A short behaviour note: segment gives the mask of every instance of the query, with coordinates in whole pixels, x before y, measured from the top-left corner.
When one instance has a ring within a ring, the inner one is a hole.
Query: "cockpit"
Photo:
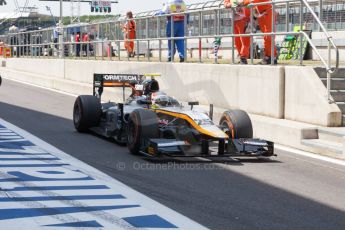
[[[163,93],[153,93],[151,97],[152,97],[152,104],[157,106],[160,107],[175,107],[180,106],[180,103],[175,99],[174,98],[167,95]]]

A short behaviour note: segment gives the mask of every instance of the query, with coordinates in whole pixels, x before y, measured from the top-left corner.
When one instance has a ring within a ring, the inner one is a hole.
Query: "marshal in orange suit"
[[[131,11],[127,12],[127,23],[123,26],[123,30],[125,39],[125,47],[128,53],[129,57],[134,57],[134,41],[132,40],[136,39],[136,25],[134,20],[133,19],[133,15]]]
[[[250,11],[248,8],[242,7],[238,7],[235,0],[225,0],[224,3],[224,7],[227,8],[233,8],[235,12],[234,17],[234,34],[245,34],[246,29],[248,25],[248,23],[250,19]],[[235,42],[236,48],[240,57],[240,63],[238,64],[247,64],[247,60],[249,57],[250,41],[250,37],[235,37]]]
[[[272,15],[273,13],[271,4],[265,4],[267,5],[258,6],[254,7],[255,18],[256,17],[257,18],[260,29],[263,33],[270,33],[272,32],[274,28],[272,28]],[[270,36],[264,36],[265,57],[264,58],[260,63],[261,64],[271,64],[271,59],[272,37]],[[243,5],[248,5],[251,3],[256,3],[267,2],[271,0],[237,0],[240,1],[238,2],[243,1]],[[277,64],[277,59],[276,61],[277,53],[276,46],[274,46],[274,54],[273,52],[274,58],[274,63]]]

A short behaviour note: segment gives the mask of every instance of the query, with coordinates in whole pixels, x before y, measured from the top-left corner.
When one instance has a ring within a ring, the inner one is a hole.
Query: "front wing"
[[[267,157],[276,156],[274,153],[274,142],[266,141],[258,139],[245,139],[213,140],[214,141],[206,140],[202,141],[199,145],[192,145],[188,143],[174,139],[150,139],[148,145],[147,151],[142,151],[143,154],[147,156],[158,156],[181,157],[205,157],[209,158],[226,157]]]

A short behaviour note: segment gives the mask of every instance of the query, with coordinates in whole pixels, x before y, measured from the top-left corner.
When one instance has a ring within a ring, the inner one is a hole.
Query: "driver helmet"
[[[175,99],[169,96],[164,93],[160,92],[156,93],[153,93],[152,96],[152,104],[157,106],[160,107],[173,107],[180,106],[179,102]]]

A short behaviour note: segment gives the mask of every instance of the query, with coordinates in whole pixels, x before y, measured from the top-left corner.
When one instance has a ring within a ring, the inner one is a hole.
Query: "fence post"
[[[250,10],[250,44],[253,44],[250,47],[250,54],[251,64],[254,64],[254,49],[253,42],[254,44],[253,33],[254,27],[253,23],[254,17],[253,15],[254,11],[253,13],[253,8],[251,5]]]
[[[218,30],[219,21],[219,10],[216,9],[214,13],[215,15],[215,21],[214,19],[215,26],[214,24],[215,31],[215,35],[220,35],[219,34],[219,28]],[[217,51],[216,51],[215,47],[216,45],[215,43],[213,49],[214,55],[214,63],[217,64],[218,64],[218,54],[215,53],[219,51],[219,47]],[[220,38],[217,36],[214,38],[214,42],[216,42],[216,39]]]
[[[327,77],[327,98],[330,104],[332,102],[331,97],[331,74],[330,70],[331,64],[331,42],[329,39],[328,44],[328,60]]]
[[[202,40],[200,36],[204,35],[203,34],[203,26],[202,22],[203,18],[203,14],[200,10],[199,15],[199,47],[198,45],[199,53],[198,51],[199,55],[199,62],[202,63]]]
[[[140,48],[139,45],[140,47],[139,40],[137,40],[137,61],[139,61],[140,60],[139,55],[140,55],[139,50],[140,52]]]
[[[303,44],[304,36],[303,38],[302,33],[300,33],[300,65],[303,65]],[[303,31],[303,0],[301,0],[300,3],[300,23],[299,21],[300,30]]]
[[[275,5],[276,4],[272,3],[272,19],[271,17],[272,23],[271,40],[271,65],[274,65],[275,57],[276,59],[275,54],[275,37],[274,32],[276,32],[275,27]]]
[[[117,42],[117,51],[118,59],[120,62],[121,58],[121,42],[119,39]]]
[[[147,59],[147,61],[150,61],[150,43],[149,36],[150,38],[149,33],[149,24],[148,26],[149,22],[149,20],[147,17],[145,21],[146,27],[146,31],[147,47],[146,53]]]
[[[170,49],[171,55],[171,62],[174,62],[174,58],[175,54],[174,52],[175,48],[174,31],[174,21],[173,17],[174,17],[172,14],[170,19],[171,21],[171,38],[170,36],[171,45]]]
[[[232,16],[231,19],[232,27],[231,25],[232,30],[231,28],[232,40],[232,64],[235,64],[235,42],[234,31],[235,31],[234,29],[235,25],[234,20],[235,14],[233,8],[231,11]],[[252,43],[252,40],[251,41]]]
[[[185,55],[184,58],[186,63],[187,59],[187,55],[188,57],[187,51],[188,53],[187,44],[188,46],[187,41],[188,40],[187,37],[189,36],[188,31],[188,22],[187,20],[188,14],[185,13],[184,16],[185,14],[184,21],[184,38],[185,36],[184,41],[184,51]]]
[[[161,17],[159,16],[157,16],[157,38],[159,39],[158,43],[159,41],[159,62],[162,62],[162,40],[160,39],[161,37]]]
[[[319,0],[319,18],[322,23],[323,20],[323,0]],[[322,30],[321,26],[319,24],[319,32],[323,31]]]
[[[286,29],[285,27],[287,33],[289,30],[289,24],[290,10],[290,6],[288,1],[286,4],[286,20],[285,21],[286,25]]]

